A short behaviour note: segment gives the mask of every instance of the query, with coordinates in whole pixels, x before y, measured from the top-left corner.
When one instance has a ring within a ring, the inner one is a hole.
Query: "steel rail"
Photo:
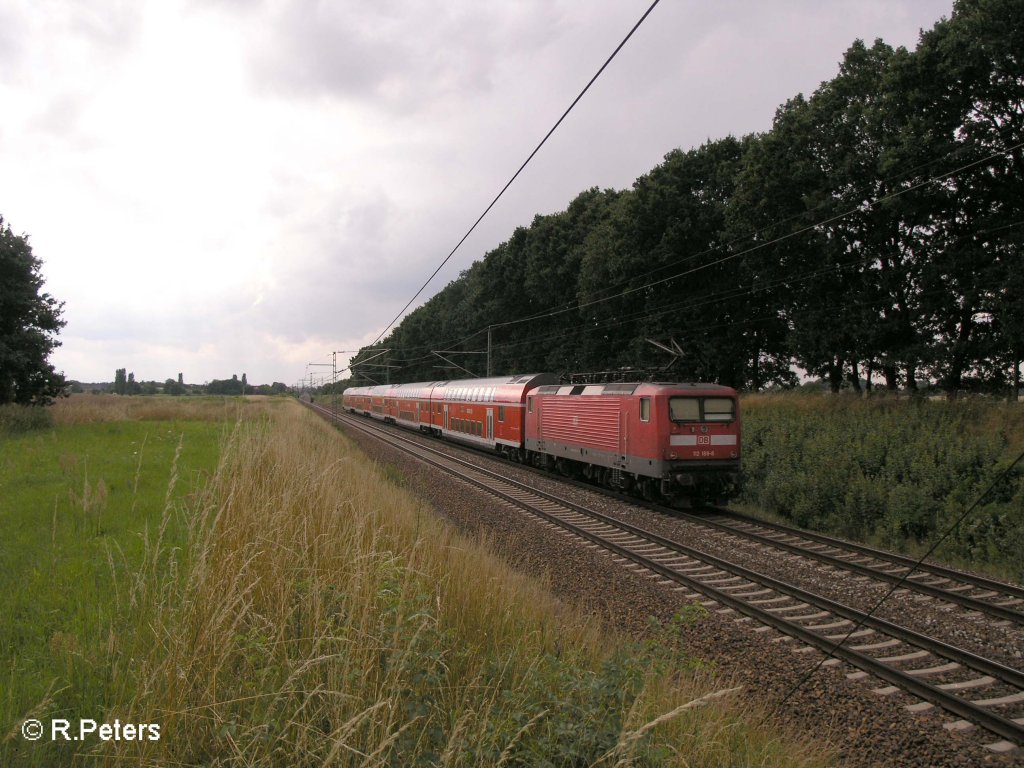
[[[891,573],[868,565],[851,562],[835,555],[817,551],[789,542],[780,541],[724,523],[672,509],[673,516],[688,520],[695,524],[713,528],[804,557],[864,576],[904,587],[914,591],[1019,624],[1024,624],[1024,613],[996,603],[987,602],[980,599],[914,580],[905,575]],[[967,580],[962,574],[955,580],[975,586],[981,586]],[[797,537],[803,536],[802,532],[793,531],[788,534]],[[832,545],[841,550],[842,545]],[[884,562],[892,562],[879,557]],[[951,576],[943,578],[955,579]]]
[[[1024,743],[1024,726],[939,688],[793,622],[756,607],[727,593],[678,572],[660,563],[527,502],[488,483],[444,464],[448,462],[468,467],[471,471],[499,481],[602,523],[737,576],[913,645],[1019,688],[1024,688],[1024,673],[876,617],[868,617],[863,612],[671,540],[524,484],[412,440],[377,428],[371,430],[362,425],[355,426],[396,447],[398,443],[410,444],[419,450],[443,457],[441,461],[424,455],[418,458],[599,546],[773,628],[892,684],[947,711],[974,722],[991,732],[1019,745]]]
[[[742,523],[759,526],[791,536],[804,539],[914,570],[914,575],[892,573],[866,565],[852,562],[836,555],[820,552],[749,531],[745,531],[732,525],[662,505],[628,497],[629,503],[668,514],[673,517],[686,519],[694,524],[717,529],[845,570],[894,585],[902,581],[902,588],[958,605],[964,608],[1024,626],[1024,612],[998,603],[963,594],[917,580],[916,574],[937,576],[976,588],[996,591],[1000,594],[994,599],[1017,598],[1024,600],[1024,588],[930,563],[919,563],[911,558],[829,536],[757,519],[725,508],[715,507],[710,508],[716,513]],[[624,498],[624,494],[612,491],[567,477],[561,477],[560,480],[580,488],[609,495],[613,498]],[[474,446],[455,443],[461,449],[489,455],[486,451]],[[527,465],[520,465],[528,471],[541,471]]]
[[[924,562],[920,563],[912,558],[829,536],[751,517],[725,508],[711,507],[714,512],[741,522],[759,526],[790,535],[800,537],[823,544],[869,556],[898,565],[939,576],[971,584],[977,587],[1001,592],[1009,596],[1024,599],[1024,587],[1006,583],[973,574],[966,574],[938,564]]]

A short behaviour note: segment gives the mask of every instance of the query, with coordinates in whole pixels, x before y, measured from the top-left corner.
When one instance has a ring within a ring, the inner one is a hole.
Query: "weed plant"
[[[906,398],[784,394],[748,396],[743,402],[744,490],[740,501],[801,526],[912,553],[922,553],[975,501],[1024,448],[1024,410],[1020,406],[976,397],[953,401]],[[1024,579],[1024,467],[1018,465],[940,548],[938,555],[944,559],[1019,580]]]

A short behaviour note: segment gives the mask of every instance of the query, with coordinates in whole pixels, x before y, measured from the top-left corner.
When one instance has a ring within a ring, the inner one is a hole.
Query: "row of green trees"
[[[126,368],[118,368],[115,373],[115,378],[112,386],[103,385],[90,387],[91,392],[110,391],[122,395],[146,395],[165,394],[176,395],[191,394],[193,387],[183,384],[182,375],[179,373],[177,381],[170,378],[166,379],[162,384],[156,381],[136,381],[134,372],[128,372]],[[81,392],[85,390],[79,382],[71,381],[70,386],[71,393]]]
[[[230,379],[219,380],[215,379],[204,384],[186,384],[180,372],[176,380],[169,378],[162,383],[155,381],[146,381],[136,382],[134,373],[122,368],[116,370],[113,385],[91,385],[91,392],[110,391],[116,394],[129,395],[152,395],[159,394],[176,395],[250,395],[254,394],[271,395],[284,394],[289,391],[289,387],[281,382],[275,382],[269,385],[250,385],[247,380],[247,376],[244,372],[240,380],[236,374]],[[75,386],[78,382],[72,382],[72,391],[83,391],[82,385]]]
[[[393,382],[466,375],[445,365],[431,350],[483,351],[489,325],[493,339],[491,369],[495,373],[541,370],[568,372],[658,367],[670,358],[646,340],[677,341],[681,350],[671,374],[752,389],[796,383],[793,364],[839,389],[845,379],[855,388],[877,376],[889,387],[915,389],[925,377],[951,392],[971,388],[1017,388],[1024,347],[1024,271],[1021,267],[1024,200],[1024,0],[958,0],[951,15],[923,34],[915,51],[858,41],[845,53],[839,73],[807,98],[799,94],[778,109],[771,131],[742,138],[727,137],[686,152],[677,149],[626,191],[587,189],[561,213],[536,217],[409,316],[375,349],[363,350],[355,361],[360,372],[359,362],[388,347]],[[478,374],[484,373],[483,357],[446,357]]]
[[[253,385],[248,383],[247,376],[244,372],[240,380],[237,375],[233,375],[231,379],[219,380],[213,380],[206,384],[204,389],[207,394],[236,395],[250,395],[254,394],[267,395],[285,394],[290,388],[283,383],[275,382],[270,385]]]

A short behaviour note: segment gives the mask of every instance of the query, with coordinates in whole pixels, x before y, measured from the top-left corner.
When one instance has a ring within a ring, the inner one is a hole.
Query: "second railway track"
[[[901,588],[956,604],[967,609],[992,616],[997,619],[1024,625],[1024,588],[925,562],[920,564],[909,558],[877,549],[810,532],[801,531],[747,517],[728,510],[716,509],[717,517],[685,515],[703,525],[715,527],[730,534],[754,540],[844,570],[895,585],[899,584]]]

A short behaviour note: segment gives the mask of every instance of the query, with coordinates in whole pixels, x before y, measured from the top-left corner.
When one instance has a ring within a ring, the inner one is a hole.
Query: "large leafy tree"
[[[905,368],[907,388],[914,388],[920,347],[917,337],[917,304],[915,247],[921,230],[914,210],[903,196],[911,182],[890,162],[890,151],[907,116],[895,107],[906,95],[891,76],[894,61],[904,61],[909,55],[905,49],[893,49],[879,39],[870,48],[857,40],[845,54],[838,76],[817,90],[811,102],[816,123],[815,152],[827,179],[823,208],[839,218],[823,227],[829,242],[829,257],[837,266],[832,285],[841,289],[843,332],[853,388],[859,389],[859,362],[865,363],[868,373],[880,366],[890,390],[897,387],[897,367]],[[800,330],[805,337],[814,332],[805,325]]]
[[[1024,0],[956,0],[952,15],[924,34],[916,51],[856,41],[844,55],[839,73],[807,98],[798,95],[779,108],[772,130],[760,136],[712,141],[692,151],[675,150],[627,191],[587,190],[560,213],[537,216],[398,326],[386,344],[403,356],[396,378],[430,378],[437,362],[428,352],[438,347],[480,352],[488,327],[494,328],[494,372],[609,370],[660,365],[666,358],[645,340],[677,340],[683,349],[671,374],[757,389],[769,383],[791,383],[790,360],[838,390],[847,378],[857,390],[863,372],[883,374],[887,386],[914,389],[922,372],[951,392],[971,386],[1017,388],[1024,351],[1024,69]]]
[[[591,331],[578,309],[581,272],[591,233],[611,217],[621,193],[592,188],[578,195],[564,212],[536,217],[520,241],[524,256],[523,289],[529,301],[529,315],[539,316],[531,321],[500,328],[498,340],[503,352],[514,354],[524,370],[547,370],[563,373],[579,372],[590,367],[582,352],[582,342]],[[504,317],[522,316],[524,308],[511,307]]]
[[[722,238],[726,207],[731,194],[745,143],[730,136],[687,152],[677,150],[667,154],[663,163],[636,181],[624,221],[630,247],[623,275],[630,287],[640,289],[632,300],[644,313],[636,321],[631,353],[637,360],[662,358],[645,340],[675,338],[684,352],[673,370],[676,375],[737,386],[749,385],[753,360],[757,357],[755,326],[749,322],[755,309],[750,303],[749,280],[741,265],[728,257]]]
[[[727,214],[727,229],[736,249],[745,251],[744,262],[760,290],[768,296],[767,302],[789,330],[788,341],[797,362],[808,372],[828,378],[834,390],[841,386],[843,371],[853,356],[852,324],[846,312],[851,283],[849,273],[843,271],[844,258],[835,233],[814,225],[834,210],[829,179],[815,143],[821,133],[819,110],[801,95],[779,107],[772,130],[751,143],[743,159]]]
[[[66,323],[61,317],[63,304],[42,291],[41,261],[34,256],[27,237],[15,234],[0,216],[0,403],[15,403],[29,405],[46,404],[62,392],[65,382],[63,375],[57,373],[48,361],[49,354],[59,345],[57,334]]]
[[[931,225],[921,251],[927,255],[922,282],[932,373],[951,394],[980,378],[993,383],[1019,360],[1021,341],[1016,319],[1024,309],[1019,292],[1020,252],[1020,223],[1024,215],[1024,40],[1023,0],[958,0],[951,18],[923,35],[920,46],[901,75],[911,83],[904,104],[918,119],[909,121],[902,150],[906,163],[941,160],[936,170],[946,172],[930,184],[926,198]]]
[[[870,48],[858,40],[845,54],[838,77],[822,85],[809,100],[793,98],[779,110],[773,130],[750,146],[731,204],[729,220],[734,237],[750,237],[748,265],[771,290],[773,303],[790,325],[789,342],[798,364],[809,372],[827,378],[833,390],[839,390],[845,374],[858,389],[861,364],[882,369],[889,387],[896,387],[898,364],[906,365],[908,385],[913,385],[915,367],[913,226],[898,194],[908,182],[883,166],[898,130],[898,116],[890,112],[889,72],[893,58],[907,55],[878,41]]]

